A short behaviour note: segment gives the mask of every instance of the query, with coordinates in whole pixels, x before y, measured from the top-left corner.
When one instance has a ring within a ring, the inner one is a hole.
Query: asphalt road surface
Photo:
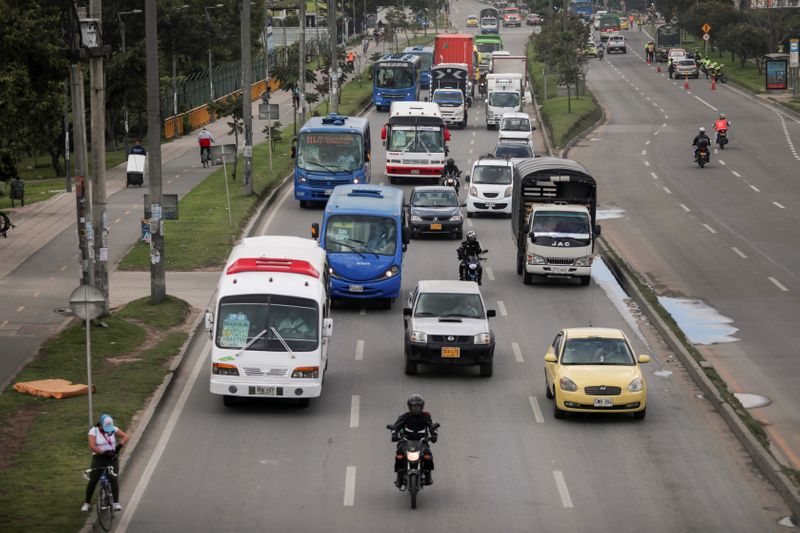
[[[606,55],[606,61],[594,63],[588,76],[596,95],[605,103],[609,120],[570,152],[570,157],[587,162],[597,178],[601,205],[623,209],[623,217],[604,222],[604,235],[660,295],[701,300],[732,320],[735,341],[697,347],[711,361],[735,393],[763,394],[772,404],[751,411],[765,426],[778,450],[795,469],[800,468],[800,399],[798,353],[800,334],[795,322],[800,314],[800,249],[795,229],[800,223],[800,159],[794,142],[800,142],[800,121],[720,83],[713,92],[709,80],[688,80],[688,91],[682,81],[672,81],[642,62],[643,33],[629,31],[628,55]],[[713,121],[723,112],[731,122],[730,143],[724,150],[713,150],[710,164],[702,170],[693,162],[690,145],[700,126],[707,128],[713,141]]]
[[[789,513],[772,488],[757,475],[743,450],[674,360],[667,358],[657,340],[648,345],[596,281],[586,288],[572,281],[525,286],[516,272],[508,218],[476,218],[471,221],[489,255],[483,292],[489,306],[499,311],[492,323],[497,336],[494,377],[480,378],[475,370],[428,370],[415,377],[403,373],[401,298],[390,312],[356,305],[334,310],[335,325],[323,395],[306,409],[274,401],[252,401],[230,409],[208,391],[210,343],[204,339],[188,354],[172,388],[124,475],[121,531],[350,531],[354,532],[446,530],[464,532],[511,531],[771,531]],[[649,386],[649,414],[641,423],[628,416],[554,418],[544,393],[543,354],[559,328],[591,324],[624,328],[638,353],[652,353],[656,359],[645,368]],[[439,442],[433,446],[435,461],[434,485],[422,491],[418,510],[410,511],[408,497],[393,486],[393,445],[384,426],[395,419],[412,393],[422,393],[435,420],[442,424]],[[455,240],[413,240],[405,257],[403,277],[404,295],[420,279],[451,279],[457,272]],[[453,133],[450,152],[462,169],[494,145],[497,132],[484,130],[481,104],[470,112],[470,127]],[[301,210],[288,189],[262,228],[262,233],[307,235],[311,223],[321,221],[322,210]],[[501,31],[508,50],[521,51],[528,31],[524,28]],[[451,17],[459,23],[483,4],[466,0],[453,5]],[[380,170],[384,152],[376,141],[374,183],[386,181]],[[369,112],[373,132],[379,131],[388,114]],[[594,159],[583,160],[594,171]]]

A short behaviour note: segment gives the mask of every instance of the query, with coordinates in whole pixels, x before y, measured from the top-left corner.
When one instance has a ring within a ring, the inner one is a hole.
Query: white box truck
[[[518,73],[498,74],[493,73],[486,76],[487,82],[486,113],[486,125],[487,129],[497,128],[504,113],[515,112],[521,112],[525,104],[524,91],[524,76]]]

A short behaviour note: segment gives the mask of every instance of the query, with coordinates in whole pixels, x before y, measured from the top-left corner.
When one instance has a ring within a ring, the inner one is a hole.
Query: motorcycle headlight
[[[481,345],[483,345],[490,344],[491,340],[491,335],[488,333],[479,333],[474,336],[474,344]]]
[[[478,265],[476,264],[469,264],[469,269],[472,270],[476,270]]]
[[[544,265],[548,263],[547,262],[545,258],[541,256],[533,254],[528,254],[527,259],[528,264],[540,265]]]
[[[411,215],[410,220],[413,222],[421,222],[421,217],[417,215]]]
[[[589,267],[591,266],[593,261],[593,257],[591,256],[582,256],[584,257],[580,257],[575,260],[575,266],[580,267]]]
[[[504,197],[507,198],[511,196],[512,192],[512,186],[511,188],[510,186],[506,188],[504,192]]]
[[[409,336],[410,342],[423,343],[427,343],[427,335],[425,332],[417,331],[412,331]]]
[[[643,390],[644,386],[644,382],[642,378],[636,378],[632,381],[631,381],[627,388],[631,392],[639,392]]]
[[[386,278],[390,278],[396,275],[400,272],[400,268],[395,265],[385,272],[383,277]]]
[[[452,221],[461,221],[462,218],[460,214],[459,215],[455,215],[450,217],[449,220]]]
[[[412,462],[414,462],[418,461],[420,456],[420,452],[418,451],[410,451],[408,452],[407,453],[407,459]]]
[[[565,377],[560,377],[560,388],[565,391],[574,392],[578,390],[577,384],[569,378]]]
[[[478,192],[476,187],[475,186],[471,186],[469,189],[469,193],[471,196],[478,197]]]

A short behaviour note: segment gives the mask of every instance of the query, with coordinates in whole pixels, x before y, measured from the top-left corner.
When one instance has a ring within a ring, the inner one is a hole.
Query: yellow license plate
[[[442,229],[442,225],[440,224],[431,224],[430,227],[431,230],[440,230]]]
[[[460,347],[442,347],[441,352],[441,356],[444,358],[460,358]]]

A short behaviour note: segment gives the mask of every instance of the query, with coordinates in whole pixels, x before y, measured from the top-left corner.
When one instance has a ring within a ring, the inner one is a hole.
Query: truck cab
[[[518,112],[522,111],[524,104],[523,81],[521,74],[511,73],[505,74],[487,74],[486,123],[487,129],[493,129],[499,127],[500,120],[505,113]]]
[[[447,125],[456,125],[463,129],[467,124],[467,103],[462,92],[458,89],[452,88],[446,88],[442,89],[435,89],[432,96],[432,101],[438,105],[440,109],[442,118]]]

